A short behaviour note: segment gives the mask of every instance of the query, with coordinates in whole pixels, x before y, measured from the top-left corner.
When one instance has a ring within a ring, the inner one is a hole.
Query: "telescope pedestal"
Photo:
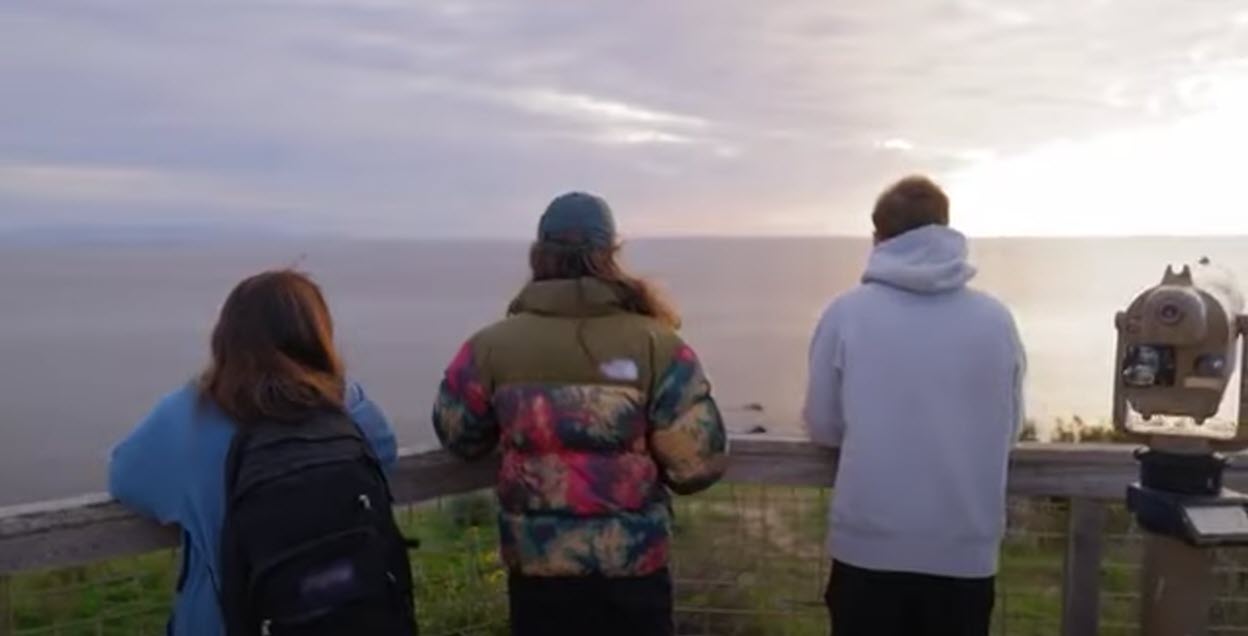
[[[1140,616],[1143,636],[1202,636],[1208,633],[1210,610],[1214,595],[1215,586],[1213,553],[1211,549],[1193,547],[1177,539],[1146,532],[1144,538],[1144,553],[1141,577]]]
[[[1206,634],[1215,590],[1214,547],[1248,546],[1248,496],[1222,487],[1226,458],[1211,452],[1188,448],[1179,451],[1176,444],[1155,440],[1153,448],[1137,452],[1140,468],[1140,481],[1128,487],[1127,504],[1138,524],[1145,532],[1143,566],[1141,573],[1140,616],[1143,636],[1200,636]]]

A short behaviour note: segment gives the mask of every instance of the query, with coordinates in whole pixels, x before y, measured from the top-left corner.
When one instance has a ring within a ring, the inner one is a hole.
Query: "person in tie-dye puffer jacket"
[[[663,635],[672,633],[672,593],[668,569],[671,512],[669,492],[688,495],[709,487],[721,477],[726,465],[727,440],[722,420],[695,352],[675,333],[680,320],[646,282],[626,274],[617,262],[618,246],[612,214],[602,198],[574,192],[554,200],[543,216],[530,255],[532,279],[510,306],[509,317],[474,335],[452,360],[438,394],[433,419],[438,438],[449,451],[466,459],[483,458],[501,446],[502,462],[497,488],[500,505],[501,555],[510,572],[512,634],[596,634]]]

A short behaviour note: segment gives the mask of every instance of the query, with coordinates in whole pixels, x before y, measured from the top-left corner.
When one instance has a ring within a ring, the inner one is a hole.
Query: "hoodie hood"
[[[962,289],[976,274],[976,269],[968,263],[968,250],[966,236],[946,226],[930,225],[906,233],[877,245],[873,251],[863,278],[863,283],[878,283],[919,294],[937,294]]]

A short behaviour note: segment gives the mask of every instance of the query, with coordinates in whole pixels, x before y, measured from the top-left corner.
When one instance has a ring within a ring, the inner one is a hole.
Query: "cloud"
[[[912,157],[921,162],[940,165],[972,163],[980,163],[994,160],[997,155],[996,150],[985,148],[945,148],[920,144],[905,138],[889,138],[874,142],[874,146],[877,150],[894,153],[903,156]]]
[[[987,235],[1056,235],[1060,236],[1248,234],[1248,207],[1243,203],[1240,154],[1248,142],[1248,127],[1241,115],[1248,100],[1227,103],[1226,108],[1171,123],[1111,133],[1085,140],[1055,142],[1018,155],[973,166],[951,178],[951,194],[958,207],[957,216],[967,229]]]
[[[903,152],[911,151],[915,149],[914,143],[906,139],[898,138],[890,138],[876,142],[876,147],[883,150],[889,150]]]
[[[1019,27],[1032,24],[1037,21],[1034,15],[1018,7],[1011,7],[999,2],[991,2],[980,0],[963,0],[961,3],[964,8],[973,13],[981,15],[1001,26],[1010,27]]]
[[[630,233],[683,232],[866,231],[860,213],[877,189],[902,173],[923,171],[945,176],[1031,153],[1060,139],[1085,140],[1184,120],[1218,107],[1227,78],[1239,76],[1248,57],[1241,7],[1233,0],[1194,4],[1173,0],[1135,4],[1066,0],[1020,3],[950,0],[865,4],[712,0],[517,4],[500,0],[220,0],[216,2],[11,0],[0,14],[0,83],[13,88],[0,103],[0,215],[10,222],[37,222],[55,204],[57,223],[113,215],[125,203],[201,220],[264,213],[304,227],[390,236],[529,235],[532,218],[551,195],[570,188],[596,189],[612,199]]]
[[[561,131],[553,136],[587,141],[608,145],[633,146],[656,145],[705,146],[721,156],[733,155],[731,145],[707,133],[713,126],[711,122],[696,116],[663,111],[639,104],[620,101],[602,97],[547,88],[531,88],[519,87],[503,89],[440,81],[422,82],[424,90],[432,90],[441,94],[456,93],[466,97],[511,105],[522,111],[533,113],[558,122]],[[566,132],[568,125],[582,131],[571,135]]]
[[[150,168],[100,165],[21,163],[0,163],[0,196],[68,202],[105,203],[178,204],[190,201],[223,208],[294,208],[291,202],[267,194],[238,187],[226,181],[192,174],[182,174]]]
[[[513,101],[521,107],[536,112],[566,117],[586,119],[594,123],[615,124],[632,124],[662,126],[681,128],[705,128],[708,122],[698,117],[652,110],[642,106],[587,95],[547,89],[533,89],[515,92]]]
[[[695,139],[683,135],[654,130],[627,128],[608,128],[600,135],[595,138],[602,143],[610,145],[668,144],[677,145],[687,145],[695,143]]]

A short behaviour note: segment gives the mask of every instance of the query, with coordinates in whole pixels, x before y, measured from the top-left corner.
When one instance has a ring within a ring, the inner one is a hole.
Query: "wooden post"
[[[1144,537],[1144,554],[1141,575],[1141,636],[1200,636],[1208,633],[1211,606],[1215,593],[1214,554],[1212,550],[1192,547],[1175,539],[1145,532]]]
[[[1106,523],[1107,509],[1104,503],[1090,499],[1076,498],[1070,501],[1064,569],[1062,616],[1062,636],[1096,636],[1099,631],[1100,572],[1104,539],[1103,534]]]
[[[12,590],[11,577],[0,573],[0,636],[9,636],[15,632],[15,610],[12,595]]]

